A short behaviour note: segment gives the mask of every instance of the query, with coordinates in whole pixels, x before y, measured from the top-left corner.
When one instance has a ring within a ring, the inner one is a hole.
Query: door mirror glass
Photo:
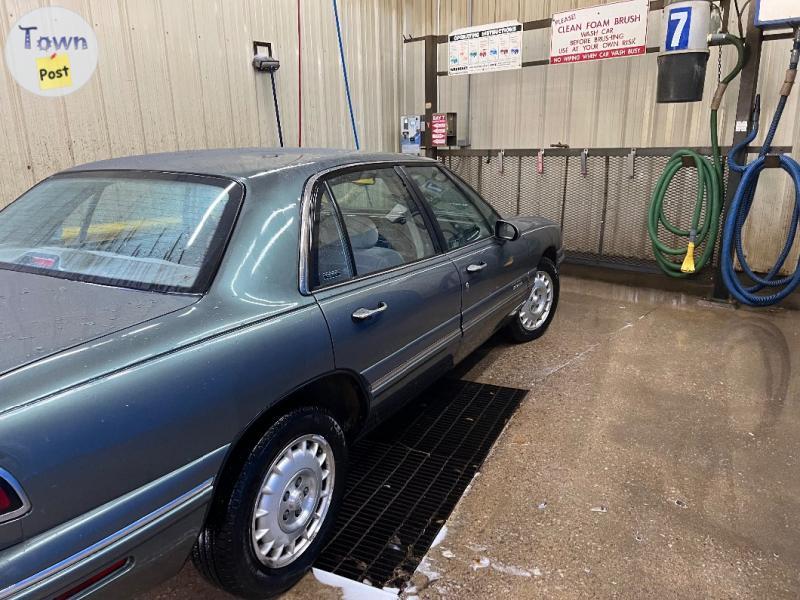
[[[502,220],[498,220],[495,225],[495,237],[502,240],[512,241],[517,240],[520,236],[520,231],[515,225],[507,221]]]

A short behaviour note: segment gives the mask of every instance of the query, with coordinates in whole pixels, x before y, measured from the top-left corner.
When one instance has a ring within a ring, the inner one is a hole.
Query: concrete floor
[[[800,589],[800,312],[738,310],[672,294],[564,278],[559,312],[549,333],[537,343],[515,347],[496,340],[483,347],[461,371],[464,378],[531,390],[448,523],[446,536],[428,555],[414,581],[422,598],[588,598],[633,597],[798,598]],[[226,597],[207,587],[188,566],[181,575],[142,599]],[[339,590],[318,584],[310,575],[290,594],[291,598],[337,598]]]

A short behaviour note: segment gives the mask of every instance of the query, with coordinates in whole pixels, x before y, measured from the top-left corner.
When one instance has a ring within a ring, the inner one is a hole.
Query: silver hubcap
[[[547,319],[551,311],[553,300],[553,283],[549,274],[545,271],[537,271],[535,276],[532,290],[528,298],[520,310],[519,314],[520,322],[525,329],[531,331],[538,329]]]
[[[279,568],[290,564],[312,543],[327,515],[331,502],[334,483],[335,467],[332,449],[323,436],[311,434],[298,438],[284,448],[270,466],[263,482],[254,508],[252,522],[252,541],[256,554],[262,563],[271,568]]]

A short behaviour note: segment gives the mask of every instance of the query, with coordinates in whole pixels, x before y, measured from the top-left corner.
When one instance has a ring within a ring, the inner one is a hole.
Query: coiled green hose
[[[736,66],[719,84],[711,105],[710,127],[712,151],[712,161],[708,160],[691,149],[682,149],[673,154],[655,187],[651,200],[648,219],[648,230],[657,264],[665,274],[676,278],[689,276],[699,271],[708,263],[714,250],[719,229],[723,192],[723,164],[719,145],[718,126],[718,110],[728,85],[742,70],[745,58],[744,47],[740,39],[729,34],[713,36],[717,42],[733,45],[737,48],[738,58]],[[684,230],[672,224],[664,213],[664,200],[670,184],[677,173],[684,165],[684,157],[689,157],[698,171],[698,186],[690,230]],[[678,248],[669,247],[658,239],[659,225],[676,236],[688,238],[687,246]],[[702,253],[696,262],[694,258],[695,247],[704,245]],[[676,262],[672,258],[681,255],[685,257],[682,263]]]

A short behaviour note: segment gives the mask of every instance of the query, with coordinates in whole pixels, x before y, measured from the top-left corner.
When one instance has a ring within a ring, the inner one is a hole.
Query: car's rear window
[[[0,268],[33,272],[53,276],[145,290],[195,293],[204,291],[215,271],[232,227],[243,193],[240,184],[221,178],[191,175],[125,171],[99,171],[60,175],[40,183],[0,212]]]

